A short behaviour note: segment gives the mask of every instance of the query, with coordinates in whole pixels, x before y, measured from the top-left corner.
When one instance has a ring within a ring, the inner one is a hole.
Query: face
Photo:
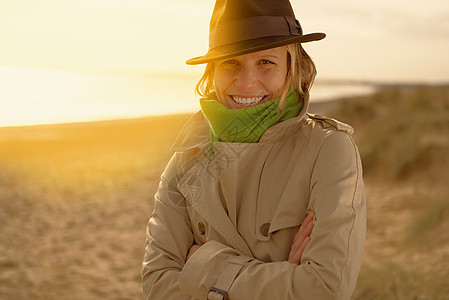
[[[215,62],[214,67],[214,83],[215,89],[219,102],[231,109],[255,106],[270,100],[281,96],[286,78],[287,72],[287,51],[281,47],[271,49],[243,55]]]

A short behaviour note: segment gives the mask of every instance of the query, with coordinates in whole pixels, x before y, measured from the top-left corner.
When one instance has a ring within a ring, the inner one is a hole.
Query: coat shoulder
[[[171,148],[172,151],[185,151],[194,149],[205,145],[209,140],[209,129],[208,124],[201,111],[199,111],[190,117],[186,122],[177,137],[174,143]]]
[[[317,114],[307,113],[307,115],[309,119],[312,123],[318,124],[320,128],[324,129],[326,131],[331,130],[335,130],[347,133],[348,135],[352,135],[354,131],[354,129],[349,125],[335,119],[320,115]]]
[[[334,119],[325,116],[307,113],[307,116],[303,124],[297,132],[296,136],[302,146],[306,148],[312,155],[317,153],[323,144],[330,136],[334,136],[338,139],[352,141],[353,128],[349,125]]]

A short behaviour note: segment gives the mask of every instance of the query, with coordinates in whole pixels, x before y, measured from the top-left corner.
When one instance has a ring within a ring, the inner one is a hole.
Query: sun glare
[[[187,77],[198,78],[204,66],[185,66],[185,60],[207,53],[209,20],[214,2],[201,0],[174,0],[169,2],[150,0],[113,1],[93,0],[20,0],[3,0],[0,5],[0,68],[0,103],[0,126],[79,121],[105,117],[137,117],[136,107],[146,114],[156,114],[192,111],[192,104],[189,109],[182,100],[197,101],[192,94],[196,79],[181,82],[177,76],[158,76],[158,72],[184,73]],[[336,3],[304,3],[292,0],[292,5],[306,32],[325,31],[328,37],[322,42],[305,46],[317,63],[319,78],[342,78],[385,81],[448,82],[449,52],[447,14],[449,6],[438,0],[430,0],[434,5],[428,5],[424,8],[416,1],[410,1],[406,7],[383,0],[376,2],[375,12],[351,0]],[[81,75],[73,70],[119,73],[115,79]],[[136,75],[134,84],[122,71]],[[44,68],[60,69],[65,71],[48,71]],[[419,24],[425,24],[429,30],[424,30]],[[135,106],[138,98],[142,106]]]
[[[57,70],[16,67],[0,67],[0,126],[9,126],[43,124],[59,123],[140,117],[152,115],[160,115],[191,112],[197,110],[196,100],[193,90],[197,76],[177,76],[176,74],[130,75],[118,73],[111,74],[63,70]]]

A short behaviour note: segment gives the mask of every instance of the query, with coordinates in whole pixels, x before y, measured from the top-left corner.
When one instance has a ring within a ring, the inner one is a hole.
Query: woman
[[[354,289],[362,258],[365,237],[366,211],[360,159],[357,149],[350,136],[353,128],[329,118],[308,114],[308,93],[316,73],[314,64],[300,43],[323,39],[325,34],[317,33],[304,35],[288,0],[217,0],[211,20],[208,54],[188,60],[188,64],[208,63],[196,90],[204,97],[200,100],[202,110],[189,120],[173,146],[175,153],[164,171],[155,199],[155,208],[148,224],[146,248],[142,274],[144,295],[149,299],[349,299]]]

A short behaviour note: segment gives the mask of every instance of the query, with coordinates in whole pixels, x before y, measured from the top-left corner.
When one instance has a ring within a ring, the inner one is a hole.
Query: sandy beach
[[[170,146],[189,115],[172,115],[136,119],[51,125],[0,128],[0,299],[141,299],[140,276],[146,224],[153,208],[153,197],[162,171],[171,155]],[[359,147],[364,165],[368,204],[368,231],[364,260],[354,299],[449,299],[449,262],[449,189],[447,185],[449,165],[449,86],[383,87],[374,95],[312,105],[310,111],[335,117],[354,126],[356,130],[354,137]]]

